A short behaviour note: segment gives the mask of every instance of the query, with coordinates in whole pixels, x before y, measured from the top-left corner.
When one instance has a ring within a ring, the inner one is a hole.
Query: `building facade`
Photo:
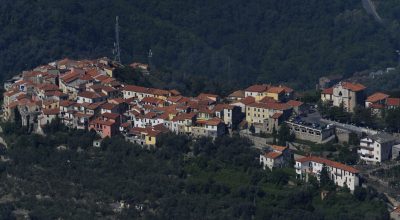
[[[360,140],[360,146],[358,152],[359,155],[361,160],[365,161],[367,163],[371,163],[375,164],[387,160],[391,158],[392,151],[392,147],[396,144],[396,140],[392,135],[384,133],[378,133],[378,134],[366,137]]]
[[[296,160],[295,166],[297,178],[308,181],[309,175],[315,176],[319,182],[320,178],[320,174],[324,166],[326,167],[329,177],[335,184],[341,187],[347,186],[353,192],[358,185],[359,187],[359,171],[356,169],[350,166],[323,158],[319,157],[311,156],[309,157],[304,157]]]

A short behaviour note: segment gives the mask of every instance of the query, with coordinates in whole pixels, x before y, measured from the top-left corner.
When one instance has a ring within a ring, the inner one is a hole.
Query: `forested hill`
[[[384,19],[384,25],[378,23],[363,10],[361,1],[331,0],[327,1],[315,0],[252,0],[232,0],[228,1],[214,0],[112,0],[88,0],[84,1],[72,0],[16,0],[3,2],[0,6],[0,71],[3,79],[22,70],[66,56],[72,58],[87,58],[112,55],[115,16],[120,15],[122,58],[124,63],[129,63],[135,60],[146,62],[146,53],[151,48],[154,54],[153,61],[158,70],[167,70],[190,76],[209,76],[226,84],[245,86],[256,81],[269,82],[285,81],[298,83],[291,85],[298,88],[307,86],[311,87],[319,76],[334,73],[350,74],[356,71],[376,67],[384,67],[395,64],[396,58],[395,50],[399,48],[398,7],[394,7],[396,1],[377,1],[378,11]]]

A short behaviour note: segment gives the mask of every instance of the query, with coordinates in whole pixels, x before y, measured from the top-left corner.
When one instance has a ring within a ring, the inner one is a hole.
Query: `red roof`
[[[67,107],[75,104],[76,103],[68,100],[62,100],[61,102],[60,100],[59,106]]]
[[[247,97],[241,100],[240,102],[244,104],[244,105],[248,105],[255,102],[255,98],[250,96],[248,97]]]
[[[60,111],[59,108],[55,108],[51,109],[44,109],[42,110],[43,114],[48,115],[58,115]]]
[[[377,103],[373,103],[369,105],[370,108],[375,109],[383,109],[384,107],[384,105]]]
[[[40,84],[39,86],[38,84],[38,89],[46,91],[54,91],[59,90],[59,87],[57,85],[53,84]]]
[[[266,156],[264,157],[268,158],[275,159],[283,155],[282,154],[281,152],[270,152],[264,155]]]
[[[287,149],[289,148],[285,146],[272,145],[272,148],[276,151],[282,152]]]
[[[156,104],[156,105],[160,104],[164,102],[162,99],[160,99],[153,97],[146,97],[142,99],[141,102],[144,103]]]
[[[213,98],[215,98],[213,99],[220,97],[218,95],[214,94],[200,93],[197,97],[198,99]]]
[[[125,128],[132,126],[133,125],[129,122],[126,122],[122,124],[119,126]]]
[[[102,120],[98,118],[96,118],[96,119],[90,122],[90,124],[99,124],[107,126],[111,126],[116,123],[114,121],[106,120]]]
[[[108,102],[111,103],[117,104],[126,103],[127,101],[125,99],[121,98],[115,98],[113,99],[108,99]]]
[[[217,118],[212,118],[214,119],[207,120],[206,123],[208,125],[214,126],[218,126],[219,124],[223,123],[221,119]]]
[[[170,93],[173,95],[178,96],[182,94],[177,90],[175,89],[172,89],[171,91],[170,89]]]
[[[154,112],[149,112],[142,117],[146,118],[150,118],[148,119],[156,118],[157,116],[158,115]]]
[[[234,109],[235,106],[234,106],[227,104],[217,104],[214,108],[215,111],[221,111],[225,109],[230,109],[230,110]]]
[[[149,92],[149,88],[139,86],[131,85],[125,85],[125,88],[124,86],[123,90],[128,91],[138,92],[143,93],[147,93]]]
[[[278,101],[271,97],[267,96],[266,96],[259,101],[259,102],[263,103],[274,102],[278,102]]]
[[[49,91],[45,92],[45,95],[48,96],[54,96],[59,97],[68,96],[68,95],[58,90],[54,91]]]
[[[117,105],[115,104],[109,103],[105,103],[101,105],[101,107],[102,109],[111,110],[117,107]]]
[[[366,87],[363,85],[358,83],[342,82],[342,87],[346,89],[350,90],[354,92],[356,92],[364,90]]]
[[[106,112],[101,115],[101,116],[105,117],[103,118],[111,119],[115,120],[120,117],[120,115],[115,113],[110,113]]]
[[[292,93],[294,90],[291,88],[287,86],[283,85],[279,85],[279,87],[283,88],[285,93]]]
[[[267,91],[268,93],[272,93],[279,94],[284,92],[285,90],[283,88],[279,87],[272,86],[274,87],[270,87]]]
[[[78,72],[74,71],[71,71],[69,72],[64,75],[60,77],[61,80],[67,83],[69,83],[77,79],[78,79],[78,78],[80,74]]]
[[[333,93],[333,88],[331,87],[332,88],[327,88],[322,91],[321,93],[324,94],[328,94],[332,95]]]
[[[247,92],[263,92],[267,91],[268,87],[268,85],[253,85],[244,90]]]
[[[88,91],[84,91],[82,92],[81,92],[77,95],[80,97],[88,98],[91,99],[98,98],[102,97],[102,96],[94,92]]]
[[[155,95],[162,96],[169,96],[170,94],[170,92],[166,90],[152,88],[151,90],[150,88],[150,93]]]
[[[290,100],[286,103],[289,105],[293,107],[298,107],[304,104],[302,103],[304,102],[294,100]]]
[[[389,95],[379,92],[377,92],[369,96],[368,97],[366,101],[366,102],[370,102],[373,103],[387,99],[389,96]]]
[[[184,113],[176,116],[171,120],[173,121],[177,121],[190,120],[197,115],[195,114],[197,113],[190,112],[192,113]]]
[[[172,97],[168,97],[167,100],[168,102],[177,103],[180,99],[184,98],[181,96],[170,96]]]
[[[229,95],[229,97],[240,98],[244,98],[245,96],[245,92],[242,90],[238,90],[236,91],[235,91]]]
[[[308,156],[310,157],[305,157],[298,159],[295,160],[302,163],[305,162],[310,161],[322,164],[339,169],[347,171],[351,173],[356,173],[360,172],[356,169],[350,166],[337,162],[329,160],[328,159],[314,156]]]
[[[387,105],[390,106],[400,106],[400,98],[387,98]]]
[[[271,118],[275,119],[279,119],[283,114],[284,113],[274,113]]]

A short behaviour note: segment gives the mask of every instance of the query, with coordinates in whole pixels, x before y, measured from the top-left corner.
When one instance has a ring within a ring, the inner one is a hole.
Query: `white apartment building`
[[[375,164],[391,158],[392,147],[396,144],[396,140],[392,135],[385,133],[380,133],[370,136],[369,136],[360,140],[360,148],[358,151],[361,160],[365,161],[367,163],[371,163]]]
[[[267,167],[271,170],[274,168],[279,167],[283,167],[283,166],[285,163],[284,158],[282,153],[278,152],[267,152],[269,153],[261,154],[260,155],[260,163],[261,165],[262,163],[264,171]]]
[[[282,146],[273,145],[269,147],[271,151],[260,154],[260,163],[263,167],[264,171],[267,167],[271,170],[274,168],[280,167],[279,168],[287,166],[291,157],[291,155],[290,151],[288,147]]]
[[[350,166],[323,158],[314,156],[310,156],[308,157],[304,157],[296,160],[295,168],[296,170],[296,177],[303,180],[308,181],[309,175],[313,175],[320,181],[320,173],[324,165],[326,166],[330,179],[337,185],[341,187],[347,186],[351,191],[354,191],[355,187],[359,186],[359,171],[356,169]]]

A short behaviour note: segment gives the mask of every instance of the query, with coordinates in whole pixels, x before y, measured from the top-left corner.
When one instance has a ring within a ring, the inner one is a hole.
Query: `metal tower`
[[[148,62],[150,70],[151,72],[153,69],[152,58],[153,54],[151,49],[149,49],[148,56]]]
[[[114,44],[114,51],[113,49],[114,61],[121,63],[120,49],[119,36],[119,30],[120,32],[119,24],[119,18],[120,17],[116,16],[115,33],[115,39],[116,37]]]

